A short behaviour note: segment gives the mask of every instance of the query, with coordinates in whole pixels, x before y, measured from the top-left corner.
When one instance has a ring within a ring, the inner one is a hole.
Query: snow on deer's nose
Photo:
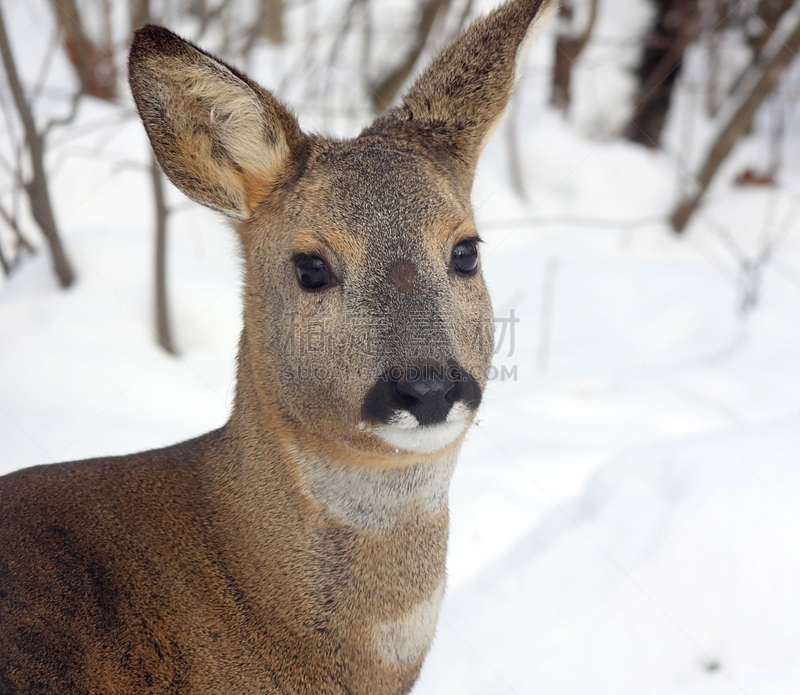
[[[391,445],[410,451],[431,452],[448,445],[461,435],[481,400],[481,390],[476,380],[456,363],[445,365],[433,365],[429,364],[390,368],[381,375],[366,396],[362,408],[362,417],[373,424],[373,431]]]

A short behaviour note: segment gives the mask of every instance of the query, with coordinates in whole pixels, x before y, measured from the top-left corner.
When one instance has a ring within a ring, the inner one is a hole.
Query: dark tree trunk
[[[555,56],[552,81],[551,102],[555,107],[565,113],[569,110],[571,99],[571,76],[574,65],[591,37],[596,21],[598,6],[598,0],[589,0],[589,15],[586,28],[579,36],[574,36],[570,33],[561,33],[557,38],[555,48]],[[563,2],[559,9],[561,20],[570,24],[573,17],[573,5],[569,2]]]
[[[762,21],[751,24],[759,29],[754,35],[748,36],[748,42],[753,50],[755,57],[759,55],[776,30],[781,19],[786,12],[792,7],[794,0],[759,0],[756,10],[756,16]]]
[[[284,23],[284,0],[259,0],[259,18],[258,33],[272,43],[279,44],[285,42]]]
[[[644,49],[637,73],[639,80],[639,87],[634,103],[634,111],[625,133],[628,139],[651,148],[659,148],[665,120],[670,108],[674,85],[680,73],[685,50],[698,33],[699,25],[698,0],[656,0],[657,18],[651,32],[645,40]]]
[[[765,50],[774,36],[782,18],[793,5],[794,0],[759,0],[753,21],[745,24],[745,29],[756,27],[757,33],[747,35],[747,42],[754,53],[751,62],[744,68],[733,82],[729,90],[729,96],[736,96],[755,73],[759,73],[764,67],[769,58],[765,55]]]
[[[693,195],[679,204],[671,216],[671,224],[676,232],[681,233],[699,205],[712,179],[737,142],[750,130],[753,118],[759,107],[776,86],[781,76],[800,50],[800,19],[789,37],[781,45],[769,61],[756,84],[716,138],[697,177],[695,191]]]
[[[151,21],[150,4],[149,0],[130,0],[130,6],[129,4],[131,30],[134,31],[140,28]]]
[[[375,113],[379,113],[390,106],[400,89],[409,77],[417,63],[425,47],[437,16],[448,9],[450,0],[426,0],[419,13],[419,19],[414,42],[408,52],[395,67],[389,70],[385,76],[372,86],[372,102]]]
[[[167,275],[166,271],[167,253],[167,222],[169,211],[166,204],[164,187],[162,175],[154,156],[151,161],[150,171],[154,197],[155,225],[155,306],[158,342],[169,354],[176,354],[171,334],[171,324],[169,316],[167,294]]]
[[[74,275],[60,240],[49,194],[48,183],[44,163],[44,144],[42,135],[38,132],[30,105],[26,98],[13,56],[6,29],[2,9],[0,7],[0,52],[14,103],[23,126],[32,172],[32,176],[25,186],[34,219],[42,231],[49,247],[54,269],[62,287],[69,287],[74,280]]]
[[[0,247],[0,267],[2,268],[4,276],[9,276],[11,272],[11,267],[10,263],[6,258],[3,251],[2,247]]]
[[[571,77],[573,64],[575,60],[575,39],[565,35],[560,35],[556,38],[551,98],[552,105],[563,112],[568,112],[571,100]]]
[[[54,268],[62,287],[69,287],[74,280],[74,275],[61,243],[50,198],[47,179],[44,167],[44,148],[41,138],[37,135],[33,144],[29,143],[29,149],[32,163],[33,175],[26,187],[34,219],[44,234],[50,249]]]
[[[31,243],[24,237],[17,222],[17,218],[14,212],[9,213],[0,204],[0,217],[6,224],[15,237],[16,243],[16,247],[14,255],[9,259],[5,254],[0,244],[0,265],[2,265],[5,275],[8,276],[21,261],[22,254],[25,253],[31,254],[35,253],[35,249]]]
[[[113,50],[111,46],[97,47],[85,32],[75,0],[52,0],[58,22],[63,32],[66,52],[76,71],[81,84],[81,93],[107,100],[113,100],[116,95],[116,72],[113,57]]]

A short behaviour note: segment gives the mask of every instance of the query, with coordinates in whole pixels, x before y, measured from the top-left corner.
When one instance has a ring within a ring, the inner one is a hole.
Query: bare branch
[[[7,278],[11,273],[11,266],[4,253],[1,244],[0,247],[0,267],[2,267],[3,273]]]
[[[111,46],[96,47],[84,30],[75,0],[51,0],[56,13],[57,20],[64,33],[64,42],[67,54],[75,68],[81,84],[81,92],[106,100],[113,100],[116,95],[116,77]]]
[[[284,0],[259,0],[258,27],[257,34],[263,37],[272,43],[279,44],[285,42],[284,23],[284,15],[285,5]]]
[[[552,82],[551,103],[565,114],[568,110],[571,100],[571,80],[572,70],[579,57],[585,48],[594,30],[598,13],[599,0],[589,0],[589,14],[586,25],[582,33],[577,36],[573,36],[570,31],[563,31],[557,38],[555,46],[555,56]],[[559,10],[562,21],[572,21],[573,5],[564,1]]]
[[[68,287],[74,281],[74,274],[63,249],[56,225],[49,194],[47,178],[44,165],[44,141],[37,130],[30,104],[25,95],[13,56],[5,24],[4,14],[0,6],[0,53],[15,105],[24,129],[25,138],[32,169],[32,178],[25,185],[34,218],[44,235],[50,248],[54,269],[62,287]]]
[[[775,32],[783,16],[794,5],[794,0],[777,0],[777,2],[768,0],[760,0],[757,7],[755,15],[761,21],[762,25],[761,31],[757,35],[749,37],[749,43],[753,51],[755,56],[759,56],[769,40]]]
[[[628,139],[651,148],[657,148],[660,143],[662,129],[670,106],[673,87],[680,72],[685,51],[689,45],[697,36],[700,26],[697,0],[658,0],[659,17],[647,41],[638,72],[641,80],[633,113],[626,129]]]
[[[712,179],[737,142],[750,130],[753,117],[761,104],[777,84],[781,76],[800,50],[800,20],[798,20],[794,30],[773,57],[762,73],[757,83],[718,135],[697,177],[697,183],[694,195],[680,203],[671,216],[671,223],[675,232],[682,232],[701,201]]]
[[[35,85],[31,91],[30,101],[32,104],[36,102],[43,91],[46,78],[52,66],[53,60],[56,54],[60,38],[58,31],[54,31],[47,46],[46,53],[41,65],[38,78],[37,79]]]
[[[134,31],[140,28],[149,22],[151,17],[150,4],[149,0],[130,0],[129,8],[130,26],[131,30]]]
[[[474,0],[467,0],[457,23],[451,34],[451,38],[453,38],[462,32],[465,28],[474,6]]]
[[[171,326],[169,318],[167,292],[166,257],[167,224],[169,212],[166,202],[165,193],[162,175],[154,156],[151,157],[150,172],[154,201],[156,241],[155,248],[155,306],[158,342],[163,349],[171,354],[176,354],[171,334]]]
[[[70,124],[75,120],[80,102],[81,98],[83,95],[80,91],[76,91],[72,96],[70,105],[70,109],[66,115],[60,118],[55,118],[48,121],[45,125],[42,131],[42,138],[46,139],[52,130],[53,128]]]
[[[373,86],[371,96],[374,112],[379,113],[391,104],[400,89],[411,74],[419,59],[427,43],[436,18],[441,12],[445,12],[449,6],[450,0],[426,0],[419,17],[414,43],[401,61]]]
[[[1,203],[0,206],[0,216],[6,223],[13,232],[19,245],[20,246],[30,253],[35,253],[35,248],[23,235],[19,227],[15,213],[9,213]]]
[[[759,20],[763,26],[762,32],[755,38],[751,38],[748,42],[753,50],[753,58],[741,71],[731,84],[728,95],[732,97],[746,91],[748,83],[755,81],[765,68],[778,46],[783,42],[778,30],[781,19],[792,6],[792,0],[779,0],[782,4],[776,7],[770,12],[769,8],[762,5],[771,5],[761,0],[758,10],[753,16]]]

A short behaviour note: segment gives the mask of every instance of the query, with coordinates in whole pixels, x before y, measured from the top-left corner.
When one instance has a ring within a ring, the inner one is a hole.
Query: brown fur
[[[188,195],[235,218],[245,258],[244,315],[234,409],[224,428],[179,445],[135,455],[30,468],[0,479],[0,692],[4,695],[103,693],[125,694],[162,693],[346,693],[371,695],[409,692],[430,642],[443,587],[448,523],[446,488],[464,432],[429,454],[392,446],[362,419],[361,405],[378,375],[394,365],[457,362],[484,387],[492,350],[491,308],[481,274],[461,278],[448,270],[453,247],[475,234],[469,200],[473,169],[482,146],[509,99],[522,41],[549,0],[514,0],[474,26],[436,58],[405,98],[353,141],[339,142],[302,134],[289,110],[244,76],[163,29],[148,27],[138,32],[131,51],[130,82],[139,110],[163,170]],[[325,257],[337,281],[327,291],[310,293],[299,289],[291,262],[297,252]]]

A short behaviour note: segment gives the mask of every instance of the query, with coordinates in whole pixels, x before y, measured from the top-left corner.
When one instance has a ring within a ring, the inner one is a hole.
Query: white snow
[[[496,317],[517,316],[513,355],[506,335],[495,362],[517,376],[489,383],[478,425],[470,432],[452,485],[448,589],[433,647],[414,695],[732,693],[776,695],[800,692],[800,229],[800,140],[790,137],[778,188],[753,190],[732,188],[732,177],[767,147],[758,131],[737,150],[712,187],[710,204],[681,239],[660,222],[674,203],[681,174],[674,158],[609,138],[628,79],[618,64],[598,77],[596,101],[580,102],[571,123],[545,108],[551,44],[544,39],[531,56],[530,76],[521,81],[517,136],[528,201],[511,192],[504,125],[484,152],[473,195]],[[180,356],[171,358],[155,345],[152,306],[152,238],[144,134],[133,121],[59,143],[53,155],[55,204],[78,281],[67,293],[56,288],[44,249],[0,286],[0,473],[39,463],[134,451],[179,441],[223,424],[230,406],[239,314],[239,272],[235,238],[215,214],[187,204],[171,190],[170,298]],[[758,305],[745,316],[738,312],[739,260],[719,233],[722,226],[744,256],[755,258],[766,234],[784,236],[764,270]],[[601,17],[603,32],[631,32],[648,20],[641,3],[625,0],[633,9],[623,25]],[[107,117],[105,106],[86,101],[80,123]],[[109,153],[103,160],[80,153],[99,144]],[[591,75],[580,72],[574,89],[581,94]],[[301,114],[304,124],[316,127],[315,114]],[[673,122],[667,138],[680,139]]]

